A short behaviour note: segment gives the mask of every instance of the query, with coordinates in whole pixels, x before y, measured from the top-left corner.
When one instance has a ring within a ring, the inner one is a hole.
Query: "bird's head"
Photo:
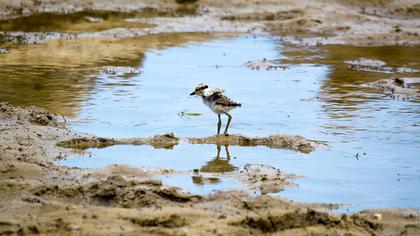
[[[204,95],[204,90],[208,88],[208,86],[202,83],[200,83],[200,84],[196,86],[195,90],[190,94],[190,96],[197,95],[195,96],[200,96]]]

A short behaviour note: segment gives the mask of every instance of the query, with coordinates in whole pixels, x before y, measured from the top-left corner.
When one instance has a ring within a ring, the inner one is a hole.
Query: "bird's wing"
[[[219,94],[215,96],[214,97],[214,101],[216,105],[229,106],[235,107],[239,106],[240,108],[241,104],[223,95],[219,95]]]
[[[204,92],[204,96],[207,97],[209,97],[217,94],[221,94],[226,91],[222,90],[224,89],[216,88],[208,88],[210,89],[206,89]]]

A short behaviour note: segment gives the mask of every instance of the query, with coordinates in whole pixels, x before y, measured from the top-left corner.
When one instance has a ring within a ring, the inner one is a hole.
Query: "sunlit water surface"
[[[275,134],[301,135],[310,139],[329,141],[329,146],[308,154],[262,147],[229,147],[230,159],[222,163],[228,171],[248,163],[268,164],[286,172],[304,176],[295,181],[300,186],[287,189],[277,195],[299,201],[350,204],[343,207],[342,211],[382,207],[409,207],[420,208],[420,108],[418,101],[406,101],[392,100],[378,90],[365,87],[365,83],[392,76],[380,73],[354,71],[347,68],[343,61],[363,57],[381,59],[391,64],[420,68],[416,59],[420,52],[419,48],[399,47],[386,47],[368,48],[346,47],[302,48],[283,45],[278,38],[242,36],[237,38],[218,39],[203,43],[193,43],[161,50],[148,50],[138,64],[144,71],[140,74],[122,77],[103,75],[97,76],[86,99],[71,101],[78,104],[78,113],[71,125],[76,131],[111,137],[141,137],[172,132],[177,136],[200,137],[216,134],[217,116],[201,103],[201,99],[188,96],[199,82],[224,88],[228,96],[242,103],[242,107],[232,111],[233,122],[229,132],[252,136],[261,136]],[[167,168],[186,171],[211,167],[216,156],[216,145],[195,145],[182,143],[171,149],[155,149],[149,146],[115,146],[102,149],[90,149],[92,157],[74,157],[61,161],[62,165],[93,168],[106,166],[110,164],[126,164],[134,166]],[[163,177],[163,183],[181,187],[192,193],[207,193],[241,187],[240,184],[228,179],[223,179],[209,183],[194,183],[191,175]],[[250,60],[260,60],[264,58],[281,60],[288,64],[289,70],[251,70],[243,65]],[[226,160],[227,156],[223,147],[220,159]]]

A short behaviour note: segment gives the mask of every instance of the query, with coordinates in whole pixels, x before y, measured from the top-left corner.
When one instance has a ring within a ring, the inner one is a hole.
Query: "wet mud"
[[[117,37],[129,37],[154,33],[176,32],[267,32],[283,36],[285,42],[302,45],[330,45],[334,44],[347,45],[418,45],[420,32],[418,27],[419,23],[418,11],[419,7],[414,1],[320,1],[315,3],[311,1],[292,1],[288,0],[276,1],[209,1],[205,0],[184,4],[180,4],[173,1],[114,1],[105,3],[100,1],[77,1],[72,4],[66,4],[62,1],[38,1],[34,3],[26,0],[10,1],[2,1],[0,6],[1,12],[0,16],[4,18],[2,30],[12,32],[23,31],[13,27],[20,25],[14,22],[29,20],[32,24],[31,15],[37,15],[39,23],[43,23],[42,19],[53,13],[70,13],[74,20],[82,23],[79,28],[61,28],[56,25],[51,25],[38,30],[42,31],[47,29],[51,32],[76,32],[84,29],[84,25],[89,25],[104,33],[88,35],[83,34],[76,37],[96,37],[97,35]],[[18,34],[14,33],[3,34],[3,42],[11,41],[32,42],[71,37],[67,34],[52,34],[48,36],[39,36],[47,33],[34,34],[22,32]],[[113,17],[119,21],[118,25],[106,25],[107,19]],[[151,24],[156,26],[146,30],[141,30],[143,24]],[[121,29],[108,32],[112,27]],[[65,18],[63,26],[69,21]],[[58,16],[59,21],[64,17]]]
[[[384,79],[369,83],[366,85],[369,86],[380,89],[382,91],[386,94],[395,99],[408,100],[415,99],[419,96],[420,92],[419,88],[412,88],[410,87],[410,83],[406,83],[411,79],[409,78],[398,78],[394,79]],[[412,81],[416,81],[412,79],[410,80]]]
[[[156,135],[150,138],[138,138],[116,139],[110,138],[90,137],[86,137],[76,138],[69,140],[59,142],[57,145],[62,147],[79,149],[98,148],[102,148],[114,145],[150,145],[156,148],[165,148],[170,149],[174,146],[178,144],[179,139],[172,134],[165,134],[163,135]]]
[[[369,211],[338,216],[325,213],[321,206],[295,203],[266,195],[252,196],[242,191],[222,192],[206,196],[193,195],[183,192],[179,189],[163,185],[156,177],[175,173],[171,170],[134,168],[121,165],[114,165],[101,169],[85,169],[61,167],[55,163],[59,159],[73,154],[79,150],[60,147],[55,144],[63,142],[70,146],[67,140],[83,140],[80,134],[76,134],[67,128],[64,118],[37,107],[17,107],[2,103],[0,110],[0,146],[2,150],[0,172],[1,199],[0,232],[4,234],[57,234],[67,232],[86,234],[179,234],[187,231],[192,234],[208,234],[212,233],[249,235],[257,233],[280,232],[286,234],[309,233],[352,233],[365,235],[388,233],[392,234],[405,232],[414,236],[420,230],[420,215],[417,211],[387,210]],[[276,192],[293,185],[292,179],[297,177],[271,167],[262,165],[246,165],[242,168],[228,174],[248,185],[249,189],[266,193]],[[175,142],[179,140],[170,134],[135,141],[152,145],[156,142]],[[91,138],[89,142],[100,145],[111,141]],[[224,137],[225,141],[243,139],[236,136]],[[195,175],[211,173],[204,168]],[[30,214],[20,214],[23,210]],[[211,140],[219,140],[216,136]]]
[[[283,135],[273,135],[266,137],[247,137],[240,135],[217,135],[203,138],[188,138],[189,142],[195,144],[213,144],[222,145],[245,146],[266,146],[270,148],[287,149],[297,151],[304,153],[309,153],[313,151],[320,146],[326,145],[326,142],[305,139],[305,138],[301,136]]]
[[[284,65],[282,65],[279,61],[273,60],[268,60],[264,58],[263,60],[250,61],[246,63],[245,64],[246,67],[253,70],[268,70],[266,71],[273,70],[284,70],[288,69],[288,66]]]
[[[99,169],[68,168],[58,165],[58,160],[77,154],[85,154],[85,149],[127,144],[134,145],[150,145],[156,148],[171,148],[183,141],[195,144],[215,144],[221,146],[264,146],[309,153],[327,144],[299,136],[274,135],[266,137],[247,137],[240,135],[180,138],[172,134],[158,135],[148,138],[114,139],[76,133],[68,128],[66,117],[60,114],[72,116],[76,107],[63,109],[61,100],[66,102],[70,93],[82,100],[94,84],[89,79],[80,83],[80,78],[95,73],[130,76],[141,72],[139,61],[146,49],[167,47],[191,41],[204,41],[211,37],[208,32],[247,33],[268,33],[282,36],[283,42],[300,45],[419,45],[420,7],[413,1],[244,1],[196,1],[192,3],[180,4],[175,1],[74,1],[70,4],[66,1],[50,1],[6,0],[0,2],[0,60],[3,66],[3,77],[10,80],[6,90],[15,89],[16,78],[25,80],[27,71],[38,71],[33,76],[39,80],[46,78],[51,79],[65,75],[71,77],[70,83],[45,89],[37,82],[27,91],[21,91],[26,100],[19,103],[41,99],[38,103],[46,106],[57,114],[38,107],[20,107],[0,102],[0,213],[0,234],[64,234],[137,235],[141,234],[188,235],[252,235],[266,233],[288,235],[311,234],[326,235],[420,235],[420,212],[410,209],[377,209],[348,214],[336,214],[329,212],[323,204],[302,204],[268,195],[295,185],[294,179],[299,177],[265,165],[246,165],[238,169],[220,160],[190,173],[194,182],[217,182],[220,175],[242,182],[249,190],[261,193],[254,196],[243,190],[216,193],[204,196],[185,193],[180,189],[163,185],[158,177],[180,174],[173,170],[137,168],[123,165],[114,165]],[[397,98],[408,99],[418,95],[418,79],[407,75],[418,71],[409,67],[390,66],[381,61],[360,60],[355,63],[344,64],[349,58],[339,60],[343,67],[363,71],[405,75],[365,84],[380,89]],[[250,69],[272,70],[288,68],[278,61],[262,60],[246,63]],[[6,68],[27,67],[24,74],[13,75]],[[321,89],[328,91],[328,84],[334,84],[336,72],[332,70],[331,81]],[[0,95],[2,101],[9,100],[9,93]],[[168,38],[161,33],[179,33]],[[38,67],[41,62],[48,66]],[[51,22],[51,16],[58,20]],[[333,48],[328,54],[334,55]]]
[[[372,72],[393,73],[416,73],[420,72],[420,70],[410,68],[400,67],[394,67],[388,66],[385,62],[378,60],[363,58],[362,58],[355,60],[351,61],[347,61],[344,63],[348,64],[349,68],[357,70]]]

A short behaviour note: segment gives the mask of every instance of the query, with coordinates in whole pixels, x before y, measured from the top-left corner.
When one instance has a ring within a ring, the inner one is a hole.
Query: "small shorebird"
[[[241,107],[241,104],[234,101],[222,94],[225,90],[218,88],[210,88],[204,84],[199,84],[195,89],[189,96],[197,95],[195,96],[201,96],[205,105],[206,105],[214,112],[218,115],[218,124],[217,133],[219,136],[222,123],[221,120],[221,114],[228,116],[228,121],[224,133],[226,135],[228,135],[227,131],[233,117],[229,113],[229,111],[237,107]]]

